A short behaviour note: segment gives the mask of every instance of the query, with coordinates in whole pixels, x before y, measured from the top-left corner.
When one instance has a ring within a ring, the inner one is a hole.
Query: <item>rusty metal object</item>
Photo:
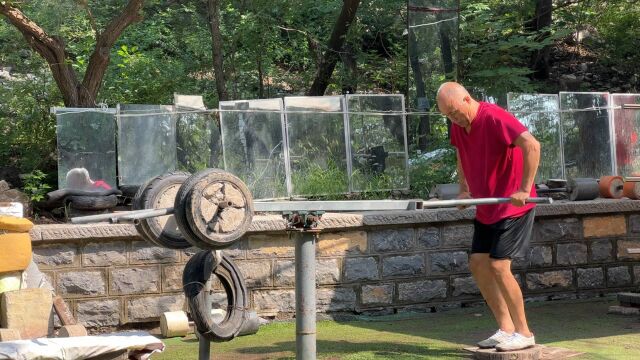
[[[640,182],[638,181],[628,181],[628,180],[624,182],[623,191],[624,196],[630,199],[634,199],[635,200],[640,199]]]
[[[611,198],[618,199],[623,196],[623,191],[624,181],[621,176],[602,176],[599,181],[599,187],[600,195],[605,198]]]

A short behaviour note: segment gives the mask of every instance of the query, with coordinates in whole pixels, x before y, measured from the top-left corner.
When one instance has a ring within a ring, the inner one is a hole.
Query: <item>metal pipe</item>
[[[199,340],[199,352],[198,359],[201,360],[210,360],[211,356],[210,358],[211,343],[205,338],[196,331],[196,335],[198,336]]]
[[[476,199],[462,199],[444,200],[426,201],[422,203],[422,208],[443,207],[464,206],[498,204],[507,203],[511,202],[510,198],[480,198]],[[529,203],[546,204],[550,204],[554,201],[550,198],[543,197],[541,198],[529,198],[525,201]]]
[[[76,217],[71,219],[71,223],[76,224],[85,224],[105,221],[109,221],[113,223],[122,220],[132,220],[148,218],[173,214],[175,208],[171,207],[170,208],[150,209],[128,211],[117,213],[113,213]]]
[[[295,211],[374,211],[397,210],[415,210],[417,206],[423,200],[358,200],[356,201],[291,201],[269,202],[254,202],[254,210],[257,212],[272,212]]]
[[[315,261],[316,249],[316,233],[303,231],[304,232],[294,232],[292,235],[295,241],[295,273],[296,327],[296,360],[316,360],[316,273],[315,269],[316,265]]]

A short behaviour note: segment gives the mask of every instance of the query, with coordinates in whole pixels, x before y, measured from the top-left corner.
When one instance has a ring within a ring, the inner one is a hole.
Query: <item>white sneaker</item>
[[[535,340],[534,336],[526,337],[518,333],[514,333],[510,338],[505,341],[500,343],[501,344],[496,345],[496,350],[501,351],[513,351],[525,349],[531,347],[535,345]]]
[[[512,334],[510,334],[506,332],[499,329],[497,332],[490,337],[477,343],[478,347],[484,349],[492,348],[501,343],[505,341],[506,341],[512,337]]]

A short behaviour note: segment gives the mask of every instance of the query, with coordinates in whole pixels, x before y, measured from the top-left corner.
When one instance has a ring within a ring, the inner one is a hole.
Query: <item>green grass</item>
[[[404,314],[381,317],[371,317],[349,322],[322,321],[318,323],[317,347],[319,359],[347,359],[351,360],[380,359],[463,359],[467,354],[461,350],[493,332],[495,325],[491,316],[484,307],[478,307],[431,314]],[[580,351],[586,354],[571,359],[586,360],[606,359],[625,360],[640,359],[640,318],[606,314],[608,307],[615,304],[610,298],[584,301],[560,301],[527,305],[527,311],[530,324],[535,333],[538,343]],[[295,359],[295,323],[273,323],[262,327],[256,335],[241,337],[227,343],[212,343],[212,359]],[[154,356],[153,359],[197,359],[197,341],[192,336],[182,339],[165,339],[166,349],[164,353]]]

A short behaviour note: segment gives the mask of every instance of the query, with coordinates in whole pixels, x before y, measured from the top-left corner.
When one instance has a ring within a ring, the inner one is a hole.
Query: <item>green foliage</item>
[[[32,201],[36,202],[44,200],[46,193],[51,189],[50,185],[46,183],[46,179],[47,175],[39,170],[34,170],[34,171],[24,176],[24,180],[23,191],[29,196]]]

